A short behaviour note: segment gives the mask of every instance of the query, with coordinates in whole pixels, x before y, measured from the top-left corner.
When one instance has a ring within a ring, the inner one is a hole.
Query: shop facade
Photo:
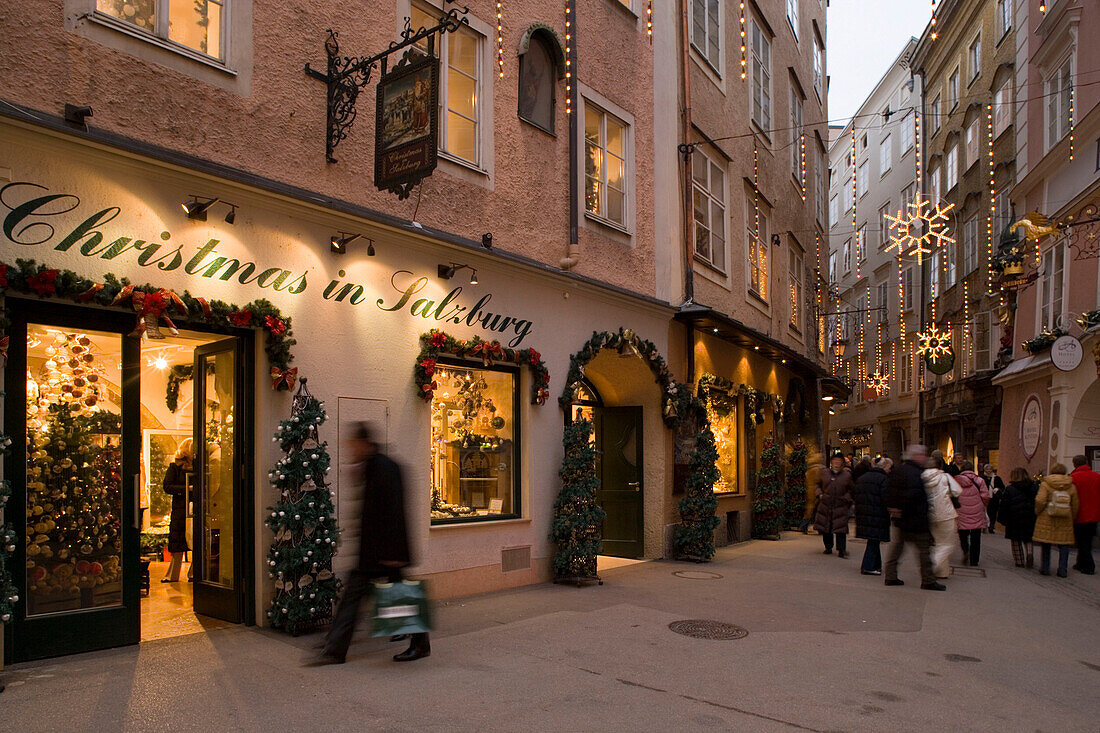
[[[662,355],[667,352],[672,309],[657,299],[591,280],[349,205],[333,205],[90,139],[23,119],[0,121],[3,221],[0,256],[18,287],[5,291],[10,346],[5,374],[8,395],[29,395],[5,401],[5,431],[14,441],[4,471],[14,490],[8,517],[35,514],[13,558],[19,597],[13,622],[5,625],[4,658],[9,662],[137,642],[144,637],[143,545],[164,498],[157,480],[185,437],[195,442],[189,542],[194,557],[194,612],[230,623],[261,623],[274,591],[263,560],[272,539],[262,520],[277,497],[267,473],[281,456],[270,437],[290,410],[288,379],[305,377],[329,414],[321,433],[333,458],[331,481],[344,540],[334,569],[346,572],[354,556],[359,480],[344,443],[360,421],[367,421],[404,470],[415,576],[428,580],[437,599],[547,580],[553,548],[547,537],[557,491],[564,412],[558,401],[573,355],[598,332],[637,334]],[[629,498],[608,519],[627,532],[607,551],[633,557],[663,557],[673,436],[662,424],[663,394],[652,369],[635,350],[607,346],[584,369],[602,440],[621,449],[617,476]],[[127,297],[112,305],[99,302],[97,286],[125,290],[126,282],[185,297],[190,309],[155,308]],[[64,437],[83,438],[90,447],[85,466],[53,471],[65,458]],[[181,203],[218,198],[201,221],[181,213]],[[361,236],[338,255],[329,240],[348,231]],[[66,481],[80,489],[75,512],[69,501]]]

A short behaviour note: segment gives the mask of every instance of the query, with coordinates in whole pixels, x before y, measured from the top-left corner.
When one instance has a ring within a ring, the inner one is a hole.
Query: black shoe
[[[1049,570],[1043,571],[1045,570],[1040,570],[1040,575],[1047,576],[1051,575]]]
[[[413,661],[430,656],[430,646],[422,647],[411,647],[405,651],[393,656],[394,661],[401,662]]]
[[[944,585],[937,582],[931,583],[924,583],[921,585],[921,589],[925,590],[944,591],[948,588]]]
[[[904,581],[897,579],[887,579],[884,584],[887,586],[904,586]]]
[[[845,559],[848,557],[848,553],[846,551],[844,552],[838,552],[837,556],[840,558]]]
[[[1069,576],[1068,575],[1067,571],[1062,570],[1058,570],[1057,573],[1057,577],[1061,578],[1065,578]]]
[[[302,665],[306,667],[317,667],[345,663],[345,656],[327,653],[322,653]]]
[[[823,554],[830,555],[832,554],[832,550],[831,549],[827,549],[823,551]]]
[[[877,576],[882,574],[881,570],[875,570],[869,571],[861,570],[861,574],[864,575],[873,575]]]
[[[1095,569],[1091,570],[1080,570],[1079,572],[1086,575],[1095,575],[1096,573]]]

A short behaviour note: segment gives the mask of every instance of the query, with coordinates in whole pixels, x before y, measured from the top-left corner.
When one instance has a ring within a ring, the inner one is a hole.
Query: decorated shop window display
[[[715,464],[720,476],[714,483],[713,489],[714,493],[739,493],[738,470],[738,414],[737,405],[738,397],[734,385],[728,380],[708,374],[700,378],[699,389],[699,397],[704,400],[706,412],[718,456]]]

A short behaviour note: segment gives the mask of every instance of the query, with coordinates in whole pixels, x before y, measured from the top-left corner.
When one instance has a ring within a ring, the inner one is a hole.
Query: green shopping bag
[[[430,609],[423,584],[419,581],[406,580],[398,583],[374,583],[375,609],[372,618],[371,631],[373,638],[401,634],[426,633],[431,629]]]

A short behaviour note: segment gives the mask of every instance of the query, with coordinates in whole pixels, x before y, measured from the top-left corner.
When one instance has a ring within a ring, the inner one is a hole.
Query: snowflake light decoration
[[[897,216],[884,215],[889,222],[890,236],[890,244],[886,246],[887,251],[896,248],[899,256],[916,257],[918,264],[923,264],[923,255],[930,254],[940,247],[955,243],[955,239],[947,235],[948,214],[953,207],[953,203],[933,205],[931,201],[918,196],[914,201],[907,203],[905,209],[899,210]]]
[[[889,375],[877,370],[868,375],[866,382],[867,386],[875,390],[881,396],[889,392]]]
[[[949,332],[942,331],[938,330],[935,324],[931,324],[926,330],[918,334],[919,342],[919,352],[927,358],[935,359],[949,354],[952,350]]]

